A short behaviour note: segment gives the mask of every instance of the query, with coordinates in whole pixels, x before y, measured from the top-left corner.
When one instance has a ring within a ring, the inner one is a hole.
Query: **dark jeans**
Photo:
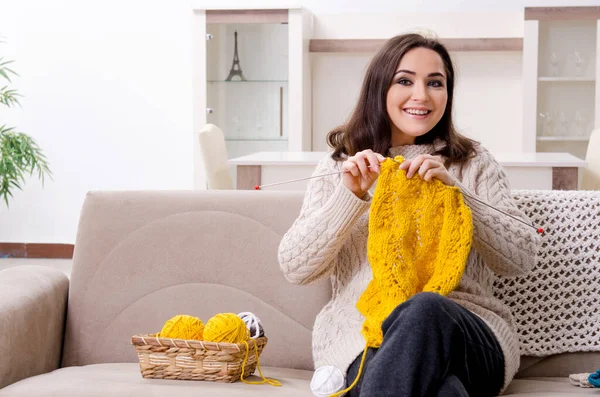
[[[382,324],[384,338],[379,349],[369,348],[359,383],[348,393],[348,397],[477,397],[496,396],[502,388],[504,377],[504,358],[501,348],[491,330],[480,318],[458,304],[447,298],[435,293],[419,293],[397,307]],[[356,379],[362,355],[351,364],[347,374],[347,386]]]

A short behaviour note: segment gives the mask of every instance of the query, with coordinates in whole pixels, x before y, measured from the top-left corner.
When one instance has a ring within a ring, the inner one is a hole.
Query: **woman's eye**
[[[410,80],[406,79],[401,79],[396,83],[403,85],[407,85],[411,84]]]
[[[443,87],[443,85],[441,81],[437,80],[434,80],[429,82],[429,85],[435,87]]]

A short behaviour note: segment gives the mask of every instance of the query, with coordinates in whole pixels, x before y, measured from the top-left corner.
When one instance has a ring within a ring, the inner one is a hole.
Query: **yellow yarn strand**
[[[368,346],[365,346],[361,360],[361,361],[357,375],[355,379],[351,385],[345,389],[343,390],[330,395],[329,397],[337,397],[341,396],[351,390],[358,382],[361,376],[363,369],[365,361],[368,348]]]
[[[377,185],[370,211],[368,245],[368,258],[374,276],[355,306],[365,318],[362,331],[368,347],[379,348],[383,338],[381,324],[397,306],[419,292],[434,292],[445,296],[457,287],[463,273],[472,242],[472,219],[470,210],[464,203],[459,188],[446,186],[438,178],[428,182],[416,176],[410,179],[406,179],[406,171],[399,169],[399,164],[405,159],[398,155],[393,162],[390,158],[382,163]]]
[[[249,384],[262,384],[267,383],[273,386],[282,386],[278,380],[265,378],[261,371],[257,344],[255,340],[253,342],[257,363],[257,368],[263,381],[252,382],[244,379],[245,371],[245,367],[248,359],[250,347],[248,341],[250,338],[250,333],[244,321],[237,315],[233,313],[220,313],[208,320],[204,329],[204,333],[205,341],[213,342],[240,343],[244,343],[246,347],[246,352],[242,364],[242,373],[240,379],[243,382]]]
[[[167,338],[189,340],[203,340],[204,325],[199,318],[187,315],[177,315],[166,321],[164,325],[158,336],[158,337]]]
[[[242,368],[241,381],[248,384],[262,384],[267,383],[273,386],[280,387],[281,383],[275,379],[266,378],[262,373],[260,365],[258,350],[256,341],[253,341],[254,348],[257,361],[257,368],[261,378],[262,378],[262,381],[248,381],[244,379],[244,373],[245,365],[247,362],[248,357],[250,348],[247,341],[245,341],[246,349],[246,353],[244,359],[242,363]]]

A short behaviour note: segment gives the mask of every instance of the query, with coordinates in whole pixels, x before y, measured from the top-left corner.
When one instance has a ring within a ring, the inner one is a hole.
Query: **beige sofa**
[[[326,281],[310,286],[289,285],[279,270],[276,257],[278,243],[299,212],[303,195],[298,192],[237,191],[205,192],[105,192],[88,194],[81,212],[70,281],[58,271],[38,266],[23,266],[0,271],[0,397],[77,396],[164,396],[183,397],[214,396],[310,396],[309,383],[312,375],[311,346],[311,328],[316,314],[329,298],[330,289]],[[283,386],[258,385],[142,379],[130,339],[133,334],[157,332],[165,320],[176,314],[194,314],[205,320],[217,312],[252,311],[262,319],[269,341],[261,359],[264,375],[280,380]],[[578,388],[569,384],[567,374],[577,372],[593,372],[600,367],[600,353],[583,352],[522,359],[522,370],[504,394],[512,396],[558,396],[599,395],[600,390]],[[553,221],[534,202],[555,203],[560,213],[569,218],[568,203],[577,199],[594,212],[591,222],[600,227],[598,217],[600,196],[575,192],[554,193],[514,192],[520,203],[545,228]],[[547,232],[545,249],[562,243]],[[590,324],[589,332],[598,332],[598,324]],[[595,348],[582,346],[581,351]]]

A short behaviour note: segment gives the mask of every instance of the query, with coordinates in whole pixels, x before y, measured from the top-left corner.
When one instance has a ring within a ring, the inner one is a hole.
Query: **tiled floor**
[[[0,272],[5,269],[17,266],[30,265],[47,266],[55,268],[65,273],[70,278],[72,260],[68,259],[40,259],[18,258],[0,258]]]

